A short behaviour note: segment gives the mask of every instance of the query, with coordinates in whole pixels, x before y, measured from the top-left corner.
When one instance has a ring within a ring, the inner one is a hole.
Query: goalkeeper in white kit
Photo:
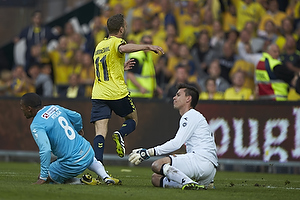
[[[154,186],[168,188],[181,188],[184,190],[196,190],[212,188],[218,162],[214,137],[206,120],[202,114],[194,109],[198,102],[199,93],[196,88],[185,84],[179,84],[177,93],[173,98],[174,108],[179,110],[181,117],[179,124],[179,128],[174,138],[161,145],[147,149],[142,148],[133,150],[129,157],[129,161],[134,164],[137,165],[151,156],[165,155],[173,152],[179,149],[184,143],[186,147],[186,153],[173,155],[159,159],[153,162],[151,168],[154,173],[152,176],[152,183]]]

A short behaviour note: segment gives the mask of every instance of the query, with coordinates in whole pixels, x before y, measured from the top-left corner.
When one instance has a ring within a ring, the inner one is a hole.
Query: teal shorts
[[[84,172],[92,163],[94,158],[94,152],[92,148],[90,148],[88,152],[81,158],[77,160],[60,161],[59,159],[55,161],[50,164],[49,172],[49,176],[53,182],[62,184],[66,182],[65,181],[69,179],[77,176]]]

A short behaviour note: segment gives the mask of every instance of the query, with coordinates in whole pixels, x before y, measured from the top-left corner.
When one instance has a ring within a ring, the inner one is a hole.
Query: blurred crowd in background
[[[85,98],[90,98],[95,72],[93,61],[93,55],[96,45],[108,35],[106,24],[107,19],[114,14],[121,13],[126,17],[128,31],[125,40],[129,43],[140,43],[145,35],[150,36],[148,42],[162,47],[166,51],[164,55],[152,55],[155,72],[154,94],[151,98],[157,98],[169,100],[175,95],[177,83],[187,83],[193,85],[199,89],[200,93],[199,100],[256,100],[256,90],[254,78],[255,66],[238,52],[246,51],[247,55],[265,52],[270,44],[277,44],[280,51],[280,59],[285,68],[295,73],[295,82],[299,75],[300,67],[300,0],[290,0],[287,7],[281,8],[278,0],[192,0],[188,1],[170,0],[109,0],[106,4],[101,6],[101,15],[94,17],[90,24],[90,32],[84,35],[76,31],[71,22],[66,23],[64,27],[50,28],[43,25],[42,13],[37,11],[32,14],[32,23],[13,39],[16,45],[22,38],[25,38],[27,48],[25,53],[26,63],[22,65],[16,65],[10,70],[2,70],[0,78],[0,95],[19,97],[28,92],[35,92],[44,97]],[[296,92],[291,83],[288,100],[296,101],[300,99],[300,95]]]

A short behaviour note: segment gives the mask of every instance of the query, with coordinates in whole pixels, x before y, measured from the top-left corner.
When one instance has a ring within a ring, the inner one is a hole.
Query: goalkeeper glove
[[[140,149],[136,149],[132,151],[132,152],[129,156],[129,161],[134,164],[137,165],[141,163],[141,162],[150,158],[150,156],[154,156],[155,155],[155,151],[154,148],[151,148],[147,150],[148,149],[141,148]]]

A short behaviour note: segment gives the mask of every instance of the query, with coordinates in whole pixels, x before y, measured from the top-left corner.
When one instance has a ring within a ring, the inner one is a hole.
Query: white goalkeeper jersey
[[[209,160],[217,167],[218,165],[218,160],[216,150],[216,146],[215,142],[214,135],[211,131],[209,126],[204,116],[199,112],[194,109],[191,109],[183,115],[180,119],[179,128],[174,138],[161,145],[154,147],[156,155],[162,155],[170,153],[179,149],[185,143],[187,153],[194,153],[199,155]]]

